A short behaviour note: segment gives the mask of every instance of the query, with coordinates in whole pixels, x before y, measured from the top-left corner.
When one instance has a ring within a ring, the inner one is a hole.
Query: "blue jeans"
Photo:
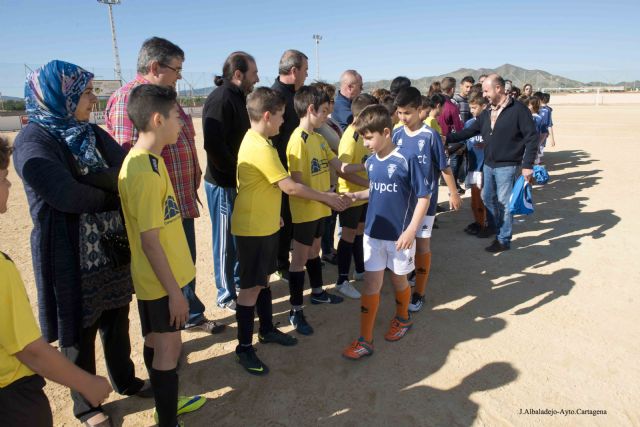
[[[187,300],[189,305],[189,316],[187,324],[196,324],[204,318],[204,312],[205,308],[203,303],[200,301],[195,292],[196,284],[195,277],[191,282],[184,287],[182,289],[183,294]],[[194,223],[194,218],[183,218],[182,222],[192,259],[195,265],[196,257],[196,243]]]
[[[497,230],[497,239],[502,245],[510,246],[510,242],[512,237],[512,215],[509,211],[509,204],[510,198],[516,178],[516,174],[518,170],[518,166],[507,166],[492,168],[485,164],[483,168],[483,175],[484,183],[482,191],[482,198],[486,208],[488,226]]]
[[[217,304],[221,305],[237,298],[236,293],[236,286],[239,286],[239,274],[235,240],[231,233],[231,227],[230,223],[235,199],[237,194],[236,189],[218,186],[205,181],[205,189],[212,225],[213,259],[214,273],[217,291]]]

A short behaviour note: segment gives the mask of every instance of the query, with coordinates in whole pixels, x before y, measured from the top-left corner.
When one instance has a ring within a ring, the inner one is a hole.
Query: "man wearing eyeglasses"
[[[351,111],[351,106],[352,100],[362,93],[363,83],[361,75],[356,70],[347,70],[342,73],[340,80],[340,89],[335,99],[334,110],[331,116],[341,127],[343,131],[353,122],[353,115]]]
[[[151,84],[175,87],[181,77],[184,53],[180,47],[165,39],[154,37],[145,41],[140,50],[137,63],[137,74],[135,79],[118,89],[109,99],[105,113],[106,128],[111,135],[127,152],[138,140],[138,131],[129,118],[127,112],[127,104],[131,91],[140,84]],[[182,218],[183,225],[194,263],[195,263],[196,246],[194,221],[199,215],[196,192],[201,182],[202,172],[199,165],[195,143],[195,131],[191,117],[178,105],[178,109],[183,125],[176,144],[166,146],[161,152],[177,198]],[[212,334],[221,332],[225,327],[204,317],[205,307],[195,293],[195,279],[182,289],[189,303],[189,318],[185,330],[201,330]]]

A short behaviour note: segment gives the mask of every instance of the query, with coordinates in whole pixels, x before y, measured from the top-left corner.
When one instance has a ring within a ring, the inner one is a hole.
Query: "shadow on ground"
[[[587,238],[599,239],[620,220],[611,209],[587,211],[588,199],[579,195],[581,190],[599,185],[602,171],[591,167],[596,163],[585,151],[550,152],[545,158],[550,165],[551,182],[534,190],[536,213],[514,224],[513,250],[496,255],[483,251],[490,241],[466,235],[462,230],[472,217],[468,205],[460,212],[448,212],[442,215],[432,243],[433,256],[427,308],[414,316],[415,326],[405,340],[389,344],[382,337],[394,312],[393,296],[390,285],[385,285],[375,331],[376,353],[366,361],[352,362],[339,357],[341,350],[358,335],[359,305],[354,299],[337,306],[307,306],[305,313],[317,332],[312,337],[300,337],[298,347],[288,348],[257,344],[258,354],[271,368],[270,376],[259,378],[246,375],[236,363],[233,351],[236,330],[231,328],[220,336],[188,335],[184,351],[188,353],[203,351],[216,343],[230,352],[222,356],[185,364],[180,372],[181,394],[209,393],[215,396],[199,412],[184,416],[187,425],[361,425],[471,425],[478,416],[478,405],[469,398],[471,394],[501,387],[518,379],[518,369],[507,362],[509,354],[474,371],[463,367],[445,365],[459,344],[472,340],[485,340],[508,327],[508,316],[524,316],[570,294],[580,271],[565,267],[546,274],[536,271],[566,258]],[[107,409],[118,423],[125,414],[151,408],[154,401],[131,398],[110,403]],[[424,380],[443,368],[459,370],[460,383],[448,389],[439,389],[426,385]],[[275,320],[286,324],[288,288],[284,282],[273,282]],[[334,283],[335,267],[325,266],[325,282]],[[229,323],[235,321],[231,315],[221,320]]]

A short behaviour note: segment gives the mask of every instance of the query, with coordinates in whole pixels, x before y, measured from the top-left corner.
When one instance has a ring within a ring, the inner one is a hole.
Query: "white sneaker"
[[[409,312],[419,312],[422,308],[424,306],[425,298],[424,296],[420,296],[419,294],[413,292],[412,297],[408,309]]]
[[[237,305],[236,300],[233,300],[233,299],[225,303],[219,304],[218,303],[218,307],[234,312],[236,311],[236,307]]]
[[[354,271],[354,273],[353,277],[355,281],[363,281],[364,279],[365,272],[363,272],[359,273]]]
[[[340,284],[336,285],[336,289],[341,293],[347,297],[354,299],[359,299],[361,296],[360,292],[352,285],[347,281],[345,281]]]

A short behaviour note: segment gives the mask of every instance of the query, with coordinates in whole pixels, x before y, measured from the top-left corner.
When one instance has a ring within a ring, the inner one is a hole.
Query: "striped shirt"
[[[179,112],[183,125],[176,144],[166,146],[161,152],[180,207],[182,218],[195,218],[200,216],[197,204],[197,188],[200,169],[195,144],[195,131],[191,117],[185,113],[182,107],[178,105]],[[138,139],[137,130],[127,115],[126,108],[131,91],[138,85],[151,83],[142,76],[138,74],[135,79],[117,90],[110,98],[106,106],[105,117],[107,130],[116,141],[128,152]]]

